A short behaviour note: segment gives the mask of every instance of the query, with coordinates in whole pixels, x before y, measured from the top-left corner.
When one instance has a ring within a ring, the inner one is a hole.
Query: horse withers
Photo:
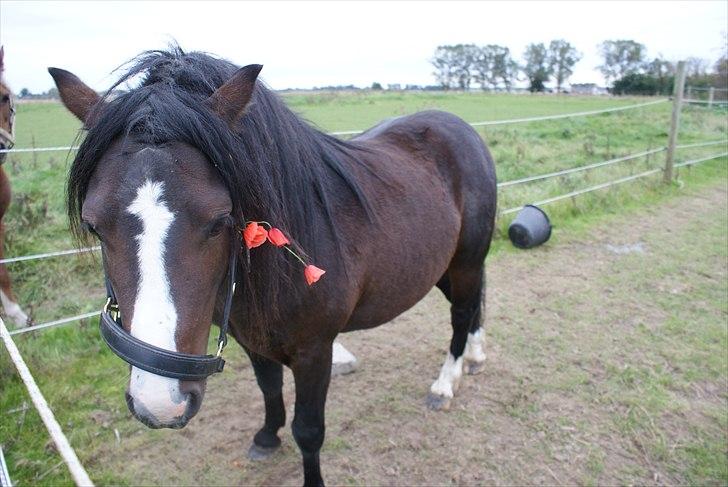
[[[484,291],[484,261],[491,242],[496,210],[496,181],[493,160],[479,135],[460,118],[440,111],[428,111],[390,120],[347,142],[327,135],[306,124],[257,79],[261,65],[238,68],[226,61],[176,48],[142,54],[113,87],[140,76],[139,86],[112,97],[100,97],[71,72],[50,68],[65,106],[84,122],[87,132],[71,168],[68,183],[68,213],[75,235],[100,239],[110,298],[101,328],[112,349],[132,365],[126,396],[131,413],[148,426],[180,428],[200,409],[207,376],[223,368],[220,355],[205,355],[212,321],[222,326],[217,350],[224,349],[227,329],[249,355],[265,404],[264,424],[254,437],[249,456],[266,456],[281,444],[277,433],[287,419],[282,394],[283,364],[292,370],[295,382],[294,437],[302,453],[305,485],[323,485],[318,457],[325,433],[324,409],[331,372],[333,342],[339,333],[379,326],[406,311],[437,285],[451,303],[452,337],[447,358],[425,401],[433,409],[448,409],[463,373],[481,372],[484,365],[482,314]],[[246,234],[253,222],[277,228],[279,235],[266,245]],[[315,263],[314,274],[300,264]]]
[[[5,227],[2,220],[11,202],[11,189],[9,180],[2,166],[6,159],[8,153],[6,151],[11,149],[14,144],[14,128],[15,110],[12,92],[3,79],[4,67],[4,47],[0,45],[0,259],[4,258],[4,245]],[[11,280],[5,264],[0,264],[0,298],[6,315],[16,326],[21,327],[27,326],[29,322],[28,317],[19,305],[11,287]]]

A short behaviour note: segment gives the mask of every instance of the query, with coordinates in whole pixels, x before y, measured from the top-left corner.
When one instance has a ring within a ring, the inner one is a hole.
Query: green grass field
[[[94,320],[21,336],[15,340],[74,446],[98,483],[133,483],[96,463],[92,453],[110,439],[101,433],[93,413],[102,409],[122,416],[125,409],[121,392],[126,379],[125,366],[100,344]],[[488,144],[495,159],[500,182],[581,165],[666,145],[670,103],[594,116],[478,129]],[[359,93],[290,94],[284,97],[292,108],[319,128],[329,131],[364,129],[382,119],[434,108],[450,111],[471,122],[585,111],[642,102],[641,98],[618,98],[471,94],[455,93]],[[6,229],[5,256],[14,256],[72,248],[64,211],[64,178],[72,155],[61,152],[10,155],[5,165],[13,186],[14,200],[5,221]],[[99,264],[92,256],[59,258],[11,265],[10,270],[21,303],[38,323],[98,309],[104,300]],[[18,485],[70,483],[70,479],[34,410],[22,408],[29,400],[5,353],[0,354],[0,436],[12,476]],[[664,186],[656,176],[546,207],[557,231],[581,232],[613,216],[662,202],[683,192],[683,186],[693,188],[726,182],[725,158],[677,173],[680,185]],[[663,165],[664,153],[603,169],[505,189],[498,195],[501,209],[523,204]],[[16,127],[18,148],[72,145],[80,124],[58,103],[19,104]],[[726,139],[728,133],[725,111],[688,107],[683,110],[679,143]],[[725,151],[725,145],[679,151],[678,161]],[[511,218],[501,219],[494,252],[511,252],[503,234]],[[137,425],[127,424],[121,435],[137,431]],[[712,452],[705,461],[717,461]]]

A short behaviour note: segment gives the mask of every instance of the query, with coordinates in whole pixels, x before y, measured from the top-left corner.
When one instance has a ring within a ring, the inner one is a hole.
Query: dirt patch
[[[722,187],[684,198],[602,227],[583,237],[564,235],[557,229],[548,245],[530,251],[505,253],[489,261],[486,318],[488,367],[482,375],[465,377],[449,412],[430,412],[423,402],[444,358],[450,335],[448,304],[437,291],[385,327],[344,335],[341,340],[360,360],[358,372],[332,380],[327,407],[327,437],[321,457],[324,477],[332,484],[440,485],[445,484],[675,484],[696,481],[689,445],[709,441],[725,442],[725,413],[718,412],[726,405],[726,372],[722,361],[716,366],[719,373],[704,378],[690,368],[691,361],[708,360],[680,324],[687,315],[691,328],[726,320],[725,304],[718,310],[704,289],[726,288],[726,190]],[[93,478],[95,468],[132,484],[246,484],[301,485],[300,455],[290,432],[293,398],[292,376],[287,371],[285,393],[289,422],[282,432],[283,448],[266,462],[250,462],[244,455],[263,418],[262,398],[246,359],[235,354],[224,374],[211,380],[201,414],[183,431],[148,431],[126,419],[122,439],[86,456]],[[720,225],[722,230],[707,236],[699,232],[706,225]],[[717,485],[725,480],[696,477]],[[714,242],[706,252],[705,239]]]

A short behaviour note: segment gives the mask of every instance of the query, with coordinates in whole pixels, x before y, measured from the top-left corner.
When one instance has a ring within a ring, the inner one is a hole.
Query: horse
[[[14,131],[15,107],[12,92],[3,79],[4,69],[4,47],[0,45],[0,259],[4,259],[4,241],[5,229],[2,220],[11,202],[11,189],[9,180],[2,166],[6,159],[8,150],[14,146]],[[0,299],[6,314],[17,327],[23,327],[29,325],[29,318],[19,305],[11,287],[11,280],[5,264],[0,264]]]
[[[452,337],[446,359],[423,404],[435,410],[448,410],[463,373],[476,374],[485,368],[483,321],[486,259],[494,229],[496,209],[496,178],[493,159],[479,134],[458,116],[439,111],[426,111],[385,121],[353,139],[343,140],[316,129],[294,113],[258,78],[262,65],[239,66],[204,53],[185,52],[175,44],[168,49],[141,53],[107,92],[138,79],[127,91],[101,96],[67,70],[49,68],[65,106],[83,122],[86,133],[67,177],[67,209],[71,229],[80,244],[99,239],[109,296],[100,323],[105,342],[131,366],[125,398],[132,415],[150,428],[182,428],[200,410],[208,376],[223,369],[222,352],[229,332],[248,355],[264,400],[265,418],[248,451],[249,458],[267,457],[282,444],[277,432],[287,421],[282,393],[283,365],[291,369],[295,383],[295,406],[291,429],[302,456],[304,485],[323,485],[319,452],[325,437],[325,408],[334,340],[340,333],[377,327],[406,311],[437,286],[451,303]],[[220,326],[217,354],[205,355],[212,322]]]

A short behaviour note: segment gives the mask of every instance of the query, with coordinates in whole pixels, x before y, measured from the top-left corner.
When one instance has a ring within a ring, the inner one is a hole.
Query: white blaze
[[[171,351],[176,351],[175,334],[177,323],[177,315],[170,292],[170,287],[165,267],[165,241],[174,216],[162,199],[163,183],[147,181],[138,190],[136,198],[126,210],[140,219],[143,226],[142,233],[136,236],[138,247],[137,252],[140,276],[131,325],[131,335],[147,343]],[[187,405],[179,390],[179,380],[160,376],[132,367],[129,392],[136,404],[140,404],[161,422],[169,421],[183,414]]]

